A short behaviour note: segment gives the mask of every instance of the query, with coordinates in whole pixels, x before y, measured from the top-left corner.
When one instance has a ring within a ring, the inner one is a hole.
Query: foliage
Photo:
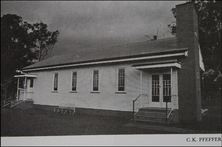
[[[199,41],[204,62],[206,71],[203,75],[203,78],[202,83],[204,83],[204,85],[202,85],[203,93],[203,98],[213,100],[217,100],[221,99],[221,75],[220,77],[221,69],[221,28],[222,30],[221,23],[221,1],[194,1],[192,2],[196,4],[195,5],[197,11],[199,24]],[[213,74],[208,71],[215,71]]]
[[[22,17],[18,16],[14,14],[6,14],[8,15],[3,15],[1,18],[1,91],[4,90],[6,96],[7,89],[10,83],[12,87],[13,79],[13,75],[15,74],[15,70],[19,68],[21,68],[27,65],[31,64],[30,60],[33,55],[33,53],[28,49],[33,46],[30,43],[30,41],[28,35],[28,29],[29,31],[30,24],[26,22],[23,22]]]
[[[199,37],[199,41],[205,67],[206,71],[203,73],[202,84],[202,90],[203,98],[208,99],[215,99],[213,100],[221,99],[221,77],[222,79],[221,70],[221,32],[222,28],[221,23],[221,1],[198,1],[192,0],[189,2],[193,2],[198,16]],[[171,34],[176,34],[176,23],[172,23],[167,26],[171,29]],[[176,8],[172,8],[171,10],[175,18],[176,18]]]
[[[39,61],[43,60],[46,55],[51,52],[55,45],[56,44],[59,33],[59,31],[57,30],[53,32],[48,31],[47,28],[48,26],[42,22],[38,23],[33,24],[32,28],[32,32],[30,34],[33,39],[34,37],[35,51],[37,57],[37,61]]]
[[[220,70],[221,72],[221,31],[222,27],[221,26],[221,1],[197,1],[191,0],[194,4],[197,11],[199,27],[199,41],[202,53],[205,66],[206,70],[213,69],[218,71],[218,74]],[[172,34],[176,34],[176,25],[174,24],[169,24],[168,26],[171,30]],[[172,8],[171,10],[175,18],[176,18],[176,8]]]
[[[2,62],[1,68],[3,72],[0,74],[4,77],[6,75],[10,74],[12,69],[19,68],[21,68],[27,65],[31,64],[31,62],[30,58],[34,57],[32,51],[31,53],[30,47],[33,47],[28,36],[28,31],[30,26],[27,22],[23,22],[21,17],[20,16],[7,14],[8,15],[4,15],[1,19],[1,64]]]
[[[12,90],[16,85],[14,77],[15,71],[29,65],[41,60],[52,50],[54,46],[57,41],[58,34],[59,34],[58,30],[51,32],[47,30],[47,25],[41,22],[41,23],[30,24],[30,23],[23,21],[22,17],[18,16],[15,14],[6,14],[1,17],[1,94],[3,90],[6,98],[7,89],[9,88]]]
[[[205,63],[206,69],[213,69],[221,71],[221,22],[221,1],[214,1],[216,2],[210,1],[206,1],[208,2],[196,2],[196,7],[198,11],[199,21],[199,40],[202,51],[203,58]]]

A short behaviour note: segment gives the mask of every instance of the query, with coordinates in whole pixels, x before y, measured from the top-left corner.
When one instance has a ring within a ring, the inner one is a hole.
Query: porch
[[[17,85],[17,89],[16,100],[18,101],[22,101],[20,100],[24,101],[30,99],[32,99],[33,98],[34,88],[33,89],[34,85],[34,79],[38,76],[36,75],[35,75],[23,73],[24,74],[18,75],[13,76],[16,78],[18,78]]]
[[[174,62],[170,62],[163,61],[156,63],[143,63],[131,65],[136,69],[140,71],[140,84],[141,82],[140,91],[141,91],[140,95],[133,100],[133,120],[136,121],[159,122],[168,122],[177,121],[178,105],[178,71],[181,67],[180,63]]]

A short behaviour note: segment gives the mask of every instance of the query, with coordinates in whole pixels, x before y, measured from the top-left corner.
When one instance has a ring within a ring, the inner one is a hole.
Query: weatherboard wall
[[[33,72],[31,73],[37,74],[34,85],[34,92],[33,96],[34,104],[51,105],[57,105],[67,103],[73,103],[77,107],[85,108],[102,109],[111,110],[132,111],[133,108],[132,103],[135,98],[141,93],[141,82],[140,71],[135,69],[131,67],[131,64],[117,64],[113,65],[106,65],[85,67],[77,68],[63,69]],[[126,93],[117,93],[117,79],[118,77],[117,72],[119,68],[125,68],[125,88]],[[99,70],[99,93],[92,93],[92,75],[94,69]],[[77,71],[77,93],[70,92],[71,88],[71,77],[72,71]],[[58,74],[58,92],[53,92],[53,75],[56,71]],[[143,87],[143,93],[148,93],[148,88],[145,83]],[[144,80],[148,80],[145,77]]]
[[[57,105],[68,103],[75,104],[76,107],[83,108],[101,109],[108,110],[131,111],[133,110],[133,100],[137,98],[141,94],[147,94],[146,96],[142,96],[135,104],[135,109],[142,107],[152,107],[150,103],[152,95],[151,94],[151,73],[155,71],[150,69],[144,70],[138,70],[132,67],[132,63],[119,63],[114,64],[106,64],[94,66],[84,66],[76,68],[61,69],[53,70],[47,70],[35,72],[29,72],[33,74],[37,74],[37,78],[35,80],[33,90],[33,96],[34,104],[46,105],[59,106]],[[118,74],[118,68],[125,68],[125,93],[117,92]],[[92,92],[93,70],[99,70],[99,92]],[[77,92],[71,92],[71,76],[73,71],[77,72]],[[173,72],[172,95],[178,95],[177,90],[177,69],[174,69]],[[56,92],[53,91],[53,79],[54,73],[58,73],[58,91]],[[176,96],[174,108],[178,108],[178,100]],[[170,72],[170,68],[164,70],[166,70]],[[163,69],[159,70],[160,74],[163,70]]]

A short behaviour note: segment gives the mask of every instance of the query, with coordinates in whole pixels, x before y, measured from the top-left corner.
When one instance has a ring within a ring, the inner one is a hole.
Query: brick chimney
[[[178,86],[179,108],[179,120],[182,122],[196,122],[201,120],[201,101],[200,78],[199,56],[198,39],[198,19],[196,11],[192,2],[186,2],[188,3],[181,4],[176,6],[177,20],[176,18],[177,28],[176,32],[177,42],[178,48],[188,48],[188,57],[180,59],[181,64],[181,68],[178,72]]]

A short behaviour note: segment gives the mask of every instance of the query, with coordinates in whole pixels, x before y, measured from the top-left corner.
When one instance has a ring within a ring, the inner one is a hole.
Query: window
[[[76,91],[77,89],[77,72],[73,72],[72,75],[72,91]]]
[[[34,83],[34,79],[30,79],[30,88],[33,88]]]
[[[55,73],[54,76],[54,85],[53,89],[54,91],[58,91],[58,73]]]
[[[94,70],[93,73],[93,91],[99,91],[99,71],[98,70]]]
[[[171,102],[171,75],[169,74],[163,74],[163,101],[166,102],[166,101]]]
[[[118,91],[125,91],[125,69],[119,69],[118,72]]]
[[[159,87],[160,87],[159,79],[159,75],[152,75],[152,102],[159,102],[160,100],[159,95],[160,97],[160,91]]]

